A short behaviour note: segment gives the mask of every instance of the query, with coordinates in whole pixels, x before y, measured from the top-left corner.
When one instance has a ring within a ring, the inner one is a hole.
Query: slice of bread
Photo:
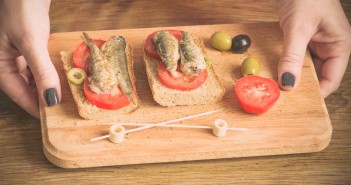
[[[133,112],[140,107],[140,100],[137,94],[133,99],[134,104],[131,103],[127,106],[120,109],[114,110],[108,110],[99,108],[92,104],[85,98],[82,85],[75,85],[71,83],[67,80],[68,83],[73,96],[74,101],[76,105],[80,116],[85,119],[97,119],[110,117],[123,114],[128,114]],[[64,68],[66,74],[73,66],[73,51],[61,51],[60,53]],[[135,83],[135,78],[133,66],[133,58],[130,45],[127,45],[126,50],[129,72],[130,77],[133,83]]]
[[[145,66],[149,84],[152,92],[153,98],[156,102],[162,106],[173,107],[171,106],[186,105],[211,104],[213,104],[221,100],[225,93],[225,89],[222,83],[221,83],[212,66],[208,69],[208,76],[204,84],[198,88],[194,90],[188,91],[184,91],[171,89],[162,84],[158,76],[157,70],[159,65],[160,61],[151,57],[146,54],[143,45],[144,61]],[[195,42],[201,49],[205,57],[206,55],[203,43],[201,39],[197,37],[193,36]]]

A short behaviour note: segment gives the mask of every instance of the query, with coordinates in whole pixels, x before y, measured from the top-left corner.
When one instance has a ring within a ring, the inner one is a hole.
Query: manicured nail
[[[46,90],[45,89],[44,95],[47,105],[50,106],[56,105],[59,101],[58,95],[56,89],[54,88],[50,88]]]
[[[282,85],[285,86],[289,86],[294,87],[295,83],[295,77],[292,73],[288,72],[284,72],[282,75]]]

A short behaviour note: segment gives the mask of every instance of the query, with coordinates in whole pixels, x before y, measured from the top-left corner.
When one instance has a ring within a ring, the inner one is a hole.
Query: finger
[[[28,67],[27,62],[24,58],[23,56],[18,56],[20,57],[16,57],[15,60],[16,66],[18,70],[19,73],[26,70]]]
[[[23,78],[19,73],[7,73],[9,74],[5,74],[1,75],[0,82],[0,87],[2,91],[6,94],[17,104],[23,109],[30,114],[35,117],[38,118],[40,117],[39,110],[37,94],[37,91],[33,89],[28,88],[27,84]],[[7,83],[10,82],[12,83]]]
[[[23,55],[26,60],[35,80],[39,95],[40,100],[46,104],[47,106],[51,106],[55,105],[60,102],[61,92],[61,88],[59,78],[56,70],[50,59],[47,48],[47,42],[36,40],[24,40],[24,43],[20,44],[19,50]]]
[[[17,72],[21,75],[27,84],[29,84],[30,83],[29,78],[30,80],[32,75],[31,72],[28,67],[27,63],[23,56],[18,56],[20,57],[15,58],[15,64],[17,68]]]
[[[336,91],[339,87],[341,83],[342,79],[347,67],[347,62],[344,61],[348,61],[348,57],[346,57],[342,56],[342,57],[333,58],[329,59],[325,62],[324,63],[321,70],[320,77],[319,81],[322,95],[325,98],[332,93]]]
[[[18,70],[17,71],[23,78],[25,81],[27,85],[30,90],[34,90],[37,91],[37,89],[34,78],[31,71],[28,66],[26,61],[23,56],[20,56],[15,59],[16,66]]]
[[[278,81],[281,88],[285,90],[289,90],[293,89],[297,87],[300,81],[302,66],[304,61],[304,57],[306,52],[307,45],[312,35],[307,32],[301,32],[305,29],[301,28],[292,28],[286,27],[288,28],[283,28],[284,38],[283,50],[281,55],[278,67]]]
[[[309,48],[313,57],[313,61],[317,74],[320,85],[321,92],[323,97],[325,98],[338,89],[340,85],[348,64],[351,48],[350,41],[343,39],[339,42],[327,43],[323,43],[318,45],[314,42],[309,43]]]
[[[318,80],[320,80],[321,79],[321,75],[322,69],[324,62],[318,57],[312,55],[312,58],[315,70]]]

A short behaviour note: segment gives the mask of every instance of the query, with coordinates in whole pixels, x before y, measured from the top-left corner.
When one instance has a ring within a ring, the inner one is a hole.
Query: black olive
[[[231,48],[234,53],[243,53],[247,51],[251,44],[251,40],[249,36],[247,35],[240,34],[242,35],[238,35],[234,37],[233,36],[232,42],[232,46]]]

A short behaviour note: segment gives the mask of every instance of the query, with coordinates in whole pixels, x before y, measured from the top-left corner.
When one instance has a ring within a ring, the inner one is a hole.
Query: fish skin
[[[167,31],[161,30],[153,37],[153,41],[156,45],[157,50],[161,58],[161,60],[165,63],[167,70],[172,72],[176,71],[178,63],[178,61],[180,58],[179,47],[179,43],[177,39],[171,34]]]
[[[182,39],[180,42],[180,57],[181,55],[180,69],[184,74],[189,75],[196,75],[201,71],[206,69],[206,62],[204,58],[203,54],[200,48],[196,45],[192,36],[189,32],[182,31]]]
[[[134,93],[131,79],[130,78],[128,68],[128,63],[126,53],[126,42],[124,37],[120,36],[114,36],[105,42],[105,44],[101,47],[102,52],[106,57],[109,62],[110,62],[112,67],[116,74],[117,79],[120,87],[122,90],[124,94],[129,95],[133,93]]]
[[[89,63],[91,75],[89,78],[89,87],[93,92],[97,94],[106,93],[110,93],[117,87],[118,83],[116,76],[109,62],[98,47],[95,44],[87,33],[83,32],[83,34],[81,37],[90,50],[91,56]]]

